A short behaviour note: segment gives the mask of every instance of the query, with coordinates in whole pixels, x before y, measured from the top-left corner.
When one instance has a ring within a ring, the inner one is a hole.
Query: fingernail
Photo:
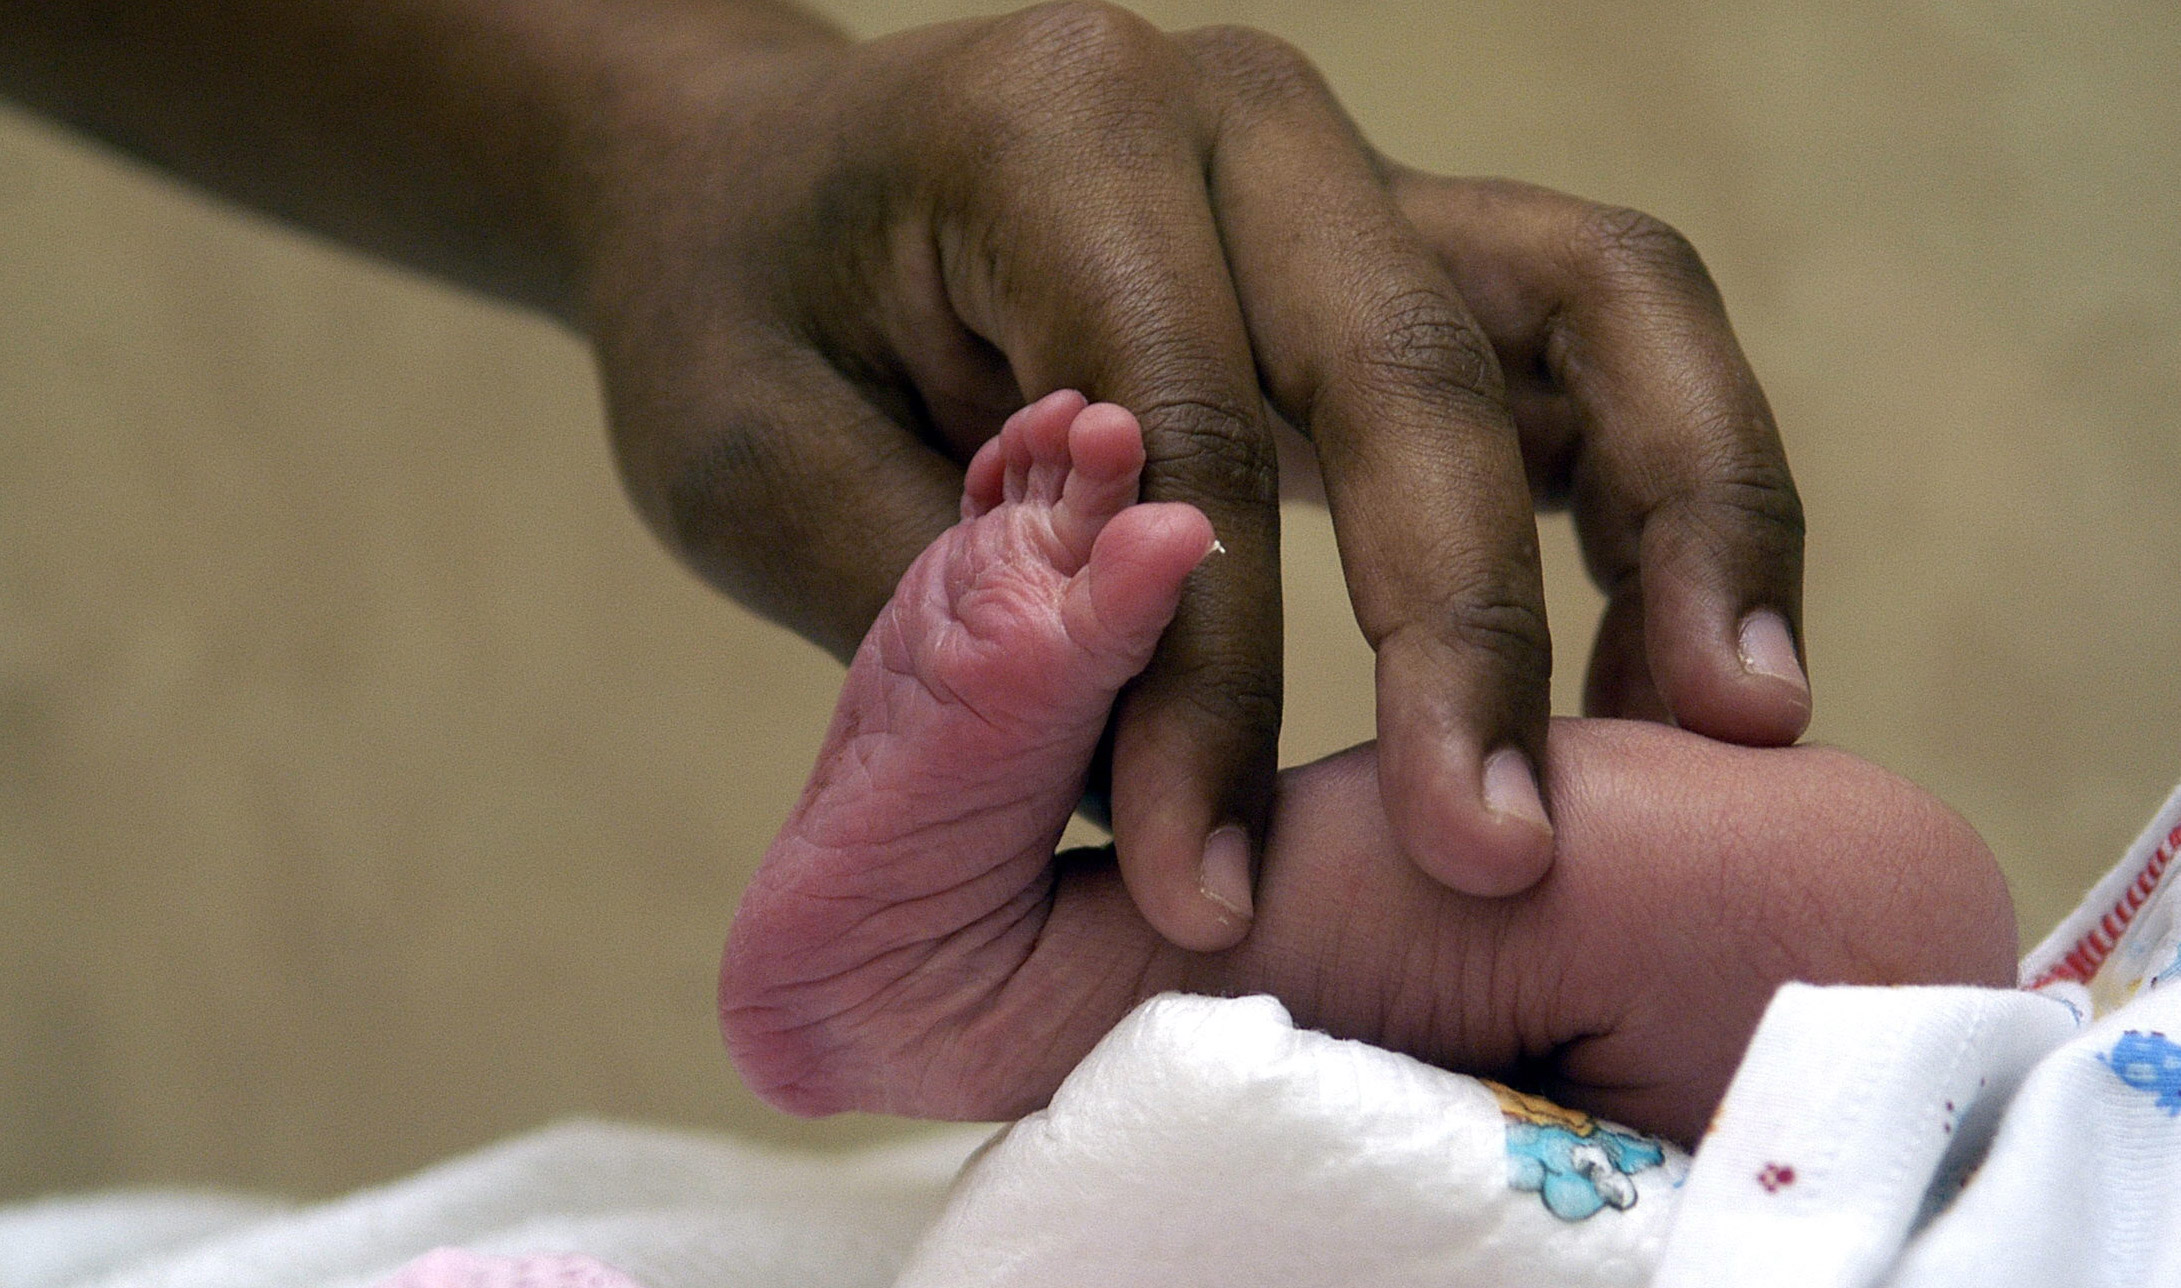
[[[1743,667],[1748,673],[1784,681],[1806,690],[1809,684],[1799,662],[1791,633],[1783,617],[1772,610],[1760,609],[1743,618],[1738,637],[1738,650]]]
[[[1526,755],[1516,748],[1504,748],[1487,758],[1483,771],[1483,793],[1486,809],[1492,814],[1530,823],[1549,833],[1551,825],[1544,809],[1536,776]]]
[[[1200,876],[1200,888],[1207,897],[1245,922],[1253,917],[1253,904],[1249,840],[1246,831],[1238,825],[1229,825],[1213,831],[1206,841]]]

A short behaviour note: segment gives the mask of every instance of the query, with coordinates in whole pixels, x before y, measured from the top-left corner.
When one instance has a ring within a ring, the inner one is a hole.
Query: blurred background
[[[645,535],[616,490],[587,352],[565,332],[222,208],[29,119],[0,109],[0,1197],[119,1183],[193,1181],[315,1196],[382,1178],[557,1116],[586,1111],[832,1145],[914,1128],[867,1118],[803,1125],[766,1111],[735,1081],[712,1028],[714,961],[739,888],[805,775],[839,680],[833,661],[700,587]],[[2181,128],[2170,76],[2181,63],[2181,11],[2165,0],[2058,6],[1995,0],[1605,3],[1169,0],[1139,6],[1163,26],[1247,21],[1301,45],[1382,149],[1427,169],[1515,176],[1657,213],[1702,247],[1776,407],[1811,519],[1808,625],[1821,739],[1866,755],[1938,792],[1982,829],[2013,877],[2025,937],[2040,936],[2127,842],[2181,770],[2181,239]],[[1288,763],[1370,736],[1370,661],[1347,616],[1323,515],[1290,513]],[[1596,605],[1561,521],[1546,522],[1563,710],[1571,710]],[[821,5],[863,34],[999,7],[911,0]]]

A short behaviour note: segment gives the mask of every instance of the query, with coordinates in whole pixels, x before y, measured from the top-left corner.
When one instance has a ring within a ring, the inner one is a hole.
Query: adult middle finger
[[[946,91],[961,122],[939,163],[940,274],[959,320],[1002,353],[1025,398],[1068,386],[1136,412],[1145,430],[1144,499],[1190,501],[1206,513],[1225,549],[1194,575],[1174,624],[1150,666],[1122,698],[1115,731],[1112,807],[1119,864],[1138,907],[1169,940],[1200,951],[1229,947],[1249,926],[1251,868],[1270,796],[1280,715],[1281,649],[1276,452],[1258,385],[1257,368],[1204,180],[1211,135],[1189,61],[1166,35],[1120,10],[1058,4],[1001,21],[965,53]]]

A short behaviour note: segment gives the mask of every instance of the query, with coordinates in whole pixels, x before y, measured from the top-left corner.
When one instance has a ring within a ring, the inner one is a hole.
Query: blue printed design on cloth
[[[1621,1211],[1633,1206],[1639,1196],[1632,1175],[1664,1164],[1665,1148],[1657,1141],[1606,1125],[1591,1116],[1487,1080],[1479,1080],[1498,1100],[1505,1123],[1510,1188],[1539,1193],[1546,1209],[1567,1222],[1586,1219],[1607,1206]]]
[[[1632,1174],[1663,1164],[1665,1152],[1657,1142],[1600,1124],[1584,1135],[1563,1126],[1513,1121],[1506,1126],[1510,1184],[1514,1189],[1539,1192],[1547,1210],[1567,1221],[1583,1220],[1607,1206],[1622,1210],[1633,1206],[1638,1197]]]
[[[2124,1032],[2110,1053],[2100,1058],[2125,1085],[2156,1094],[2155,1105],[2170,1116],[2181,1116],[2181,1047],[2159,1032],[2131,1031]]]

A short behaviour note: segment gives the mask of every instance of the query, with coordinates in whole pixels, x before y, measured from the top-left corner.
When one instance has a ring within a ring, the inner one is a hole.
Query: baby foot
[[[1053,893],[1048,869],[1118,689],[1144,667],[1177,606],[1184,580],[1214,545],[1209,522],[1191,505],[1135,503],[1144,456],[1140,427],[1127,411],[1059,391],[1016,413],[968,466],[962,520],[918,557],[857,652],[812,778],[741,904],[721,972],[721,1024],[737,1063],[756,1090],[783,1108],[824,1111],[844,1100],[884,1108],[886,1090],[836,1086],[834,1051],[906,1048],[930,1040],[934,1018],[979,1006],[973,982],[1005,980],[1035,944]],[[870,1071],[867,1053],[845,1063]]]

